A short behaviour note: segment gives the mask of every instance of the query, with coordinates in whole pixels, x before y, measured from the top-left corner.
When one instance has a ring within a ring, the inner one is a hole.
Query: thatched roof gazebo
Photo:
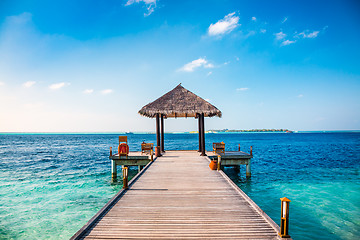
[[[179,84],[178,86],[154,101],[144,106],[138,113],[142,115],[151,118],[156,118],[157,147],[157,156],[161,156],[160,151],[164,151],[164,118],[194,117],[199,119],[199,151],[205,156],[205,136],[204,117],[211,117],[216,116],[221,117],[222,115],[221,111],[207,101],[196,95]],[[160,136],[160,118],[161,120],[161,139]]]

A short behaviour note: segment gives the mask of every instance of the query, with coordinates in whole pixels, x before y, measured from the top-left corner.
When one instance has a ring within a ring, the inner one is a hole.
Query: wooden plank
[[[167,151],[163,157],[157,159],[151,166],[147,166],[141,177],[137,179],[121,197],[98,217],[93,219],[92,223],[83,229],[82,234],[73,239],[149,239],[205,239],[209,238],[218,239],[277,239],[278,226],[221,171],[211,171],[208,165],[209,158],[201,156],[196,151]]]
[[[230,166],[243,165],[247,165],[250,161],[250,159],[223,159],[222,157],[221,162],[221,166]]]
[[[128,156],[120,156],[117,154],[115,154],[111,156],[109,156],[110,159],[119,160],[146,160],[150,159],[150,155],[149,154],[145,154],[140,151],[136,151],[138,152],[129,152]]]
[[[244,152],[225,152],[224,154],[220,153],[222,160],[225,159],[233,160],[240,159],[249,159],[253,158],[253,156]],[[213,159],[217,160],[219,154],[216,154],[212,152],[207,152],[208,157],[213,160]]]
[[[112,160],[116,162],[116,165],[134,166],[146,166],[150,161],[150,159],[143,160],[141,159],[133,159],[135,158],[131,159],[130,158],[128,159],[116,160]]]

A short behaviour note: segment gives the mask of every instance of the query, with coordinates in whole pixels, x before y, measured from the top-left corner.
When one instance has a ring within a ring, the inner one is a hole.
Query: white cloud
[[[285,17],[282,22],[283,23],[285,23],[288,19],[288,17]]]
[[[286,37],[286,34],[281,31],[281,32],[273,34],[276,36],[276,40],[280,40]]]
[[[205,58],[200,58],[184,65],[183,67],[179,69],[179,71],[192,72],[197,68],[201,67],[208,68],[213,68],[214,66],[213,64],[209,63],[208,62]]]
[[[60,83],[56,83],[49,86],[50,89],[53,90],[57,90],[63,88],[63,87],[68,86],[71,84],[69,83],[62,82]]]
[[[296,35],[296,37],[309,38],[316,38],[320,32],[321,31],[317,31],[309,32],[309,30],[305,30],[307,31],[304,31]]]
[[[313,31],[313,32],[308,34],[307,37],[308,38],[314,38],[318,36],[319,32],[320,31]]]
[[[300,94],[296,97],[301,98],[303,97],[303,94]]]
[[[256,21],[257,20],[256,17],[253,16],[251,19],[252,21]]]
[[[225,16],[225,17],[214,24],[211,24],[208,29],[208,33],[210,36],[214,36],[221,35],[229,33],[234,30],[238,25],[239,27],[238,21],[239,23],[239,17],[235,15],[235,12],[234,12]]]
[[[156,7],[157,0],[128,0],[126,4],[124,5],[126,6],[133,5],[131,4],[137,3],[141,3],[145,4],[146,8],[148,12],[146,13],[144,13],[145,18],[146,17],[152,14],[154,11]]]
[[[0,86],[5,85],[5,83],[0,81]]]
[[[111,93],[114,91],[111,89],[104,89],[106,90],[102,90],[101,93],[101,94],[106,95]]]
[[[34,81],[28,81],[24,83],[23,84],[22,86],[26,88],[29,88],[33,86],[36,82]]]
[[[93,93],[94,90],[92,89],[86,89],[82,92],[85,94],[89,94]]]
[[[261,29],[260,32],[262,33],[266,33],[267,30],[265,29]]]
[[[138,3],[143,2],[146,4],[156,4],[157,0],[128,0],[126,4],[127,5],[125,6],[130,5],[134,3]]]
[[[296,42],[294,39],[294,41],[288,40],[286,40],[282,42],[281,45],[282,46],[284,46],[292,44]]]
[[[235,90],[240,91],[246,91],[250,89],[246,87],[242,87],[244,88],[238,88]]]

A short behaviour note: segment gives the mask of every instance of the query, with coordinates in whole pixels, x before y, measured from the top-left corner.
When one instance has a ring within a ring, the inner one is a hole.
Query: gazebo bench
[[[141,146],[141,150],[142,154],[145,153],[149,153],[150,155],[152,150],[153,152],[153,143],[142,143]]]

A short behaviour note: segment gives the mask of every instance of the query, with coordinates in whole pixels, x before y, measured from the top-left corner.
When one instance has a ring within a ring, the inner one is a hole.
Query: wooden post
[[[157,141],[156,152],[156,156],[159,157],[161,156],[160,141],[160,118],[159,114],[156,114],[156,137]]]
[[[164,117],[162,113],[161,115],[161,152],[165,152],[164,149]]]
[[[110,147],[110,156],[112,156],[112,147]]]
[[[199,152],[202,153],[202,149],[203,143],[202,145],[203,140],[202,135],[202,127],[203,129],[201,114],[198,115],[199,119]]]
[[[138,165],[138,172],[142,171],[141,170],[141,165]]]
[[[204,113],[201,114],[202,130],[202,143],[201,156],[206,156],[205,149],[205,130],[204,117]]]
[[[289,231],[289,205],[291,201],[288,198],[284,197],[285,198],[280,198],[281,202],[281,219],[279,236],[282,238],[290,238]]]
[[[112,174],[112,181],[116,181],[117,177],[117,168],[116,161],[112,159],[111,162],[112,166],[111,164],[112,168],[111,166]]]
[[[202,154],[203,150],[204,141],[203,134],[204,128],[204,124],[202,120],[202,114],[199,115],[199,116],[201,124],[201,128],[200,132],[201,136],[201,146],[200,151]]]
[[[242,151],[240,149],[240,144],[238,144],[238,151]]]
[[[217,171],[220,171],[221,169],[221,155],[218,155],[217,166]]]
[[[152,162],[153,160],[153,150],[151,149],[150,152],[150,156]]]
[[[246,177],[250,178],[251,176],[251,160],[249,159],[247,164],[246,165]]]
[[[251,176],[251,159],[248,159],[248,162],[246,166],[246,177],[250,178]],[[252,150],[254,149],[252,148],[254,147],[250,146],[250,155],[253,156]]]
[[[199,143],[199,148],[198,152],[201,152],[202,143],[201,140],[202,139],[201,134],[202,133],[201,130],[201,119],[200,114],[197,114],[198,122],[198,127]]]
[[[127,189],[128,187],[128,168],[127,166],[123,166],[122,173],[123,171],[123,189]]]

